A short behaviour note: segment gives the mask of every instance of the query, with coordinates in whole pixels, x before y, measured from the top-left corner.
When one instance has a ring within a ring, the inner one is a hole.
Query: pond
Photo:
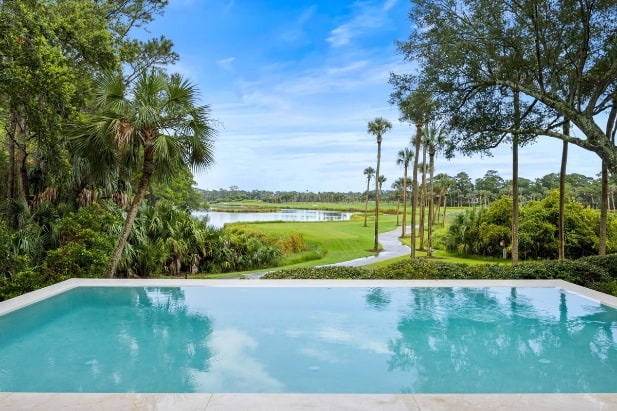
[[[222,228],[226,223],[247,222],[257,222],[280,221],[290,222],[293,221],[303,222],[324,221],[332,221],[349,220],[353,213],[349,212],[330,211],[324,210],[292,209],[281,209],[280,211],[272,212],[226,212],[218,211],[196,212],[192,214],[199,218],[206,216],[208,217],[208,224],[217,228]]]

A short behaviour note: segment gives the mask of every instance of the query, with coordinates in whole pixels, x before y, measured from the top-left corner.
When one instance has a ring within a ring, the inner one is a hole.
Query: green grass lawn
[[[302,261],[285,266],[286,268],[301,267],[329,264],[374,255],[374,253],[369,251],[374,246],[374,221],[372,217],[368,219],[367,227],[364,227],[364,218],[357,216],[348,221],[304,222],[278,222],[256,223],[238,223],[233,226],[240,227],[247,225],[258,228],[268,234],[279,235],[291,233],[301,233],[306,243],[321,250],[322,257],[308,261]],[[396,228],[396,216],[385,215],[380,217],[380,232],[387,232]],[[297,255],[296,259],[303,260],[302,255]]]

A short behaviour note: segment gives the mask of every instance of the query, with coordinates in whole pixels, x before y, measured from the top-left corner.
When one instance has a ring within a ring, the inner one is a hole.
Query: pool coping
[[[317,409],[340,410],[420,410],[443,409],[473,410],[477,409],[538,410],[573,409],[600,410],[617,409],[617,394],[611,393],[515,394],[293,394],[171,393],[23,393],[0,392],[0,407],[13,410],[52,409],[145,409],[168,410],[300,410]],[[617,309],[617,298],[561,280],[251,280],[229,279],[206,280],[132,279],[70,279],[65,281],[0,303],[0,315],[16,310],[76,287],[87,286],[150,286],[154,287],[177,286],[233,287],[556,287],[592,299]]]

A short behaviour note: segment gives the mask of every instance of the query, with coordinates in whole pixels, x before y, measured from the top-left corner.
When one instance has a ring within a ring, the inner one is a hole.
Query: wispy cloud
[[[283,30],[279,37],[282,40],[289,43],[296,42],[306,37],[306,33],[304,31],[304,25],[312,19],[317,9],[317,5],[312,5],[301,12],[298,18],[294,21],[292,25]]]
[[[355,11],[348,21],[331,30],[330,35],[326,40],[334,47],[339,47],[347,45],[351,43],[353,39],[363,34],[368,31],[378,29],[387,23],[387,11],[396,4],[396,0],[388,0],[383,7],[378,6],[375,4],[371,4],[360,2],[354,4]]]
[[[234,72],[233,63],[235,61],[235,57],[230,57],[228,58],[223,59],[216,61],[217,65],[226,71],[230,72]]]
[[[351,40],[354,34],[352,26],[349,24],[344,24],[332,30],[327,40],[333,47],[339,47],[348,44]]]

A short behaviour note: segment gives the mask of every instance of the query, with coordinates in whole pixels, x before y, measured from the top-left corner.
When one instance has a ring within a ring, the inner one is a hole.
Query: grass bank
[[[257,229],[269,235],[280,236],[291,234],[300,234],[311,250],[287,256],[282,262],[283,266],[271,269],[304,267],[329,264],[374,255],[375,253],[370,251],[374,244],[374,220],[370,217],[365,228],[363,217],[353,216],[351,220],[347,221],[305,222],[274,222],[252,223],[237,223],[232,226],[241,229],[253,230]],[[380,232],[387,232],[396,228],[396,216],[385,215],[380,217]]]

